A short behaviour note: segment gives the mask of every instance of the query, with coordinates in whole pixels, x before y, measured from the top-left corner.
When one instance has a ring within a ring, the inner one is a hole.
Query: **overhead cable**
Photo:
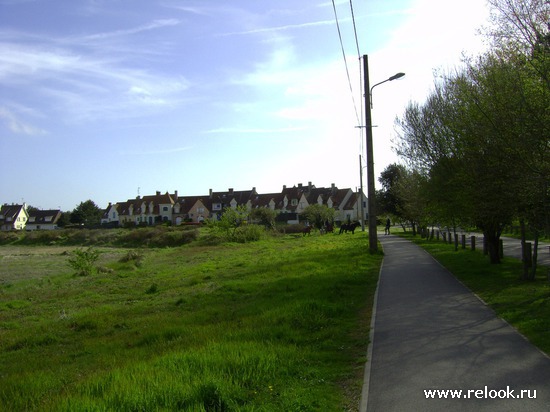
[[[343,43],[337,12],[334,0],[332,0],[332,3],[336,22],[340,43],[343,57],[345,65],[348,82],[355,112],[358,123],[361,123],[358,112],[357,107],[354,96],[352,84],[346,57],[345,50]]]

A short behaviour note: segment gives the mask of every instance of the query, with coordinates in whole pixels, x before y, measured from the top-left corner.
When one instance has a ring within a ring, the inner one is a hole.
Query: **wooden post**
[[[455,233],[454,237],[455,251],[459,250],[458,249],[458,234]]]
[[[474,251],[475,251],[476,245],[476,238],[475,236],[471,236],[471,250]]]
[[[462,249],[466,249],[466,236],[467,235],[463,234],[461,236],[461,243]]]

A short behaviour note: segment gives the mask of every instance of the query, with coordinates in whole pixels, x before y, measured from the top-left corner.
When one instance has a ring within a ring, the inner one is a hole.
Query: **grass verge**
[[[369,239],[361,234],[300,237],[281,236],[247,244],[228,244],[217,246],[184,246],[166,249],[140,249],[136,260],[127,248],[103,248],[99,264],[108,269],[87,277],[75,276],[67,264],[68,254],[59,246],[40,247],[2,246],[0,252],[0,410],[21,411],[103,411],[172,410],[195,411],[279,411],[356,410],[360,395],[372,303],[382,256],[366,254]]]
[[[532,281],[523,281],[519,279],[522,272],[522,262],[517,259],[505,257],[499,265],[490,264],[487,257],[480,251],[462,250],[454,251],[454,245],[413,237],[408,233],[397,233],[411,240],[426,250],[471,290],[475,293],[502,318],[512,325],[530,341],[544,352],[550,355],[550,283],[548,279],[548,267],[539,266],[536,279]]]

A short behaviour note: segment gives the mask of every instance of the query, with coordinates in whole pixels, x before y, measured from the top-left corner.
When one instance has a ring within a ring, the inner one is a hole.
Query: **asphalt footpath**
[[[550,411],[550,358],[540,351],[508,324],[499,318],[477,297],[421,248],[406,240],[392,235],[378,235],[385,254],[375,301],[368,358],[360,407],[360,411]]]

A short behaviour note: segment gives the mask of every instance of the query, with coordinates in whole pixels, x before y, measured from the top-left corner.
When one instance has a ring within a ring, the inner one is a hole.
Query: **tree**
[[[323,228],[326,222],[332,222],[335,214],[335,210],[325,205],[321,205],[316,203],[308,206],[303,210],[302,214],[309,222],[313,224],[315,228],[319,229]]]
[[[262,225],[267,229],[273,229],[275,226],[275,219],[277,215],[276,211],[269,208],[257,208],[252,210],[250,214],[250,218],[258,222]]]
[[[398,196],[397,185],[405,171],[404,166],[393,163],[387,166],[382,172],[378,180],[382,186],[382,190],[379,191],[377,197],[377,205],[379,210],[379,214],[389,214],[399,218],[402,207],[402,199]]]
[[[546,0],[490,0],[494,25],[489,35],[493,41],[494,49],[476,58],[465,59],[463,69],[439,79],[424,104],[411,103],[397,122],[400,131],[398,153],[409,161],[409,166],[428,179],[427,186],[428,205],[438,218],[454,220],[471,221],[483,231],[492,263],[499,263],[499,238],[504,225],[517,218],[534,228],[536,246],[538,230],[549,223],[550,141],[548,125],[550,120],[550,28],[548,24],[550,9]]]
[[[103,212],[92,200],[88,200],[81,203],[75,208],[71,214],[70,218],[70,222],[76,224],[82,225],[86,227],[92,227],[99,226]]]
[[[235,208],[226,208],[223,212],[220,219],[217,223],[217,227],[223,231],[226,235],[229,240],[234,239],[237,228],[246,222],[249,216],[249,212],[245,205],[240,205]]]
[[[426,177],[415,170],[409,171],[403,168],[399,181],[397,182],[396,191],[397,195],[401,200],[398,210],[398,215],[412,226],[413,236],[415,236],[419,227],[427,226],[428,222],[427,207],[426,198],[423,194],[426,183]]]

